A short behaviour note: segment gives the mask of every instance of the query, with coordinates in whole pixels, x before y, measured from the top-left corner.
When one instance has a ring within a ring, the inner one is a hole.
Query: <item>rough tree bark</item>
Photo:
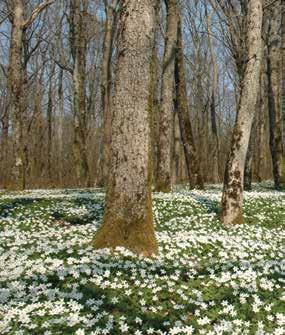
[[[194,188],[196,187],[200,189],[204,189],[204,183],[198,159],[193,135],[192,126],[190,120],[187,97],[186,79],[184,63],[181,20],[178,16],[177,35],[177,42],[175,62],[175,76],[176,98],[177,111],[179,120],[181,139],[183,145],[188,176],[190,188]]]
[[[259,79],[261,66],[262,50],[262,39],[261,35],[262,27],[262,0],[252,0],[249,2],[248,15],[248,26],[247,35],[248,57],[242,83],[242,87],[237,116],[232,138],[231,148],[227,163],[224,180],[224,186],[222,198],[222,205],[221,220],[225,225],[238,224],[243,222],[242,204],[243,204],[243,178],[245,162],[250,135],[259,88]]]
[[[104,26],[105,31],[104,36],[103,49],[102,64],[101,87],[101,98],[102,102],[103,122],[102,149],[102,153],[100,163],[100,175],[98,185],[102,186],[106,185],[108,177],[110,161],[111,132],[111,103],[110,99],[111,93],[111,64],[112,52],[113,40],[115,31],[117,11],[117,6],[120,0],[113,0],[110,6],[107,0],[105,0],[105,8],[106,18]]]
[[[159,132],[158,134],[159,126],[158,122],[159,114],[159,102],[158,98],[159,94],[159,71],[158,48],[157,37],[160,29],[159,24],[159,20],[160,2],[156,0],[155,7],[155,26],[154,41],[152,49],[151,62],[151,80],[150,89],[149,104],[150,118],[151,136],[152,172],[152,176],[153,184],[156,185],[157,168],[158,144]]]
[[[281,90],[280,94],[281,98],[280,104],[281,102],[281,107],[282,127],[282,154],[281,175],[280,182],[282,187],[285,187],[285,0],[281,0]]]
[[[72,0],[70,4],[70,32],[71,52],[73,60],[73,69],[72,73],[73,85],[73,99],[74,121],[74,150],[76,174],[78,184],[85,186],[90,186],[90,177],[86,144],[87,138],[87,123],[86,100],[85,84],[86,72],[87,37],[86,39],[87,29],[85,16],[87,12],[87,0]]]
[[[175,50],[177,38],[177,29],[178,7],[177,0],[165,0],[167,11],[165,46],[163,64],[162,84],[161,91],[161,102],[159,118],[159,132],[158,149],[157,166],[156,187],[156,191],[163,192],[171,192],[171,142],[173,111],[174,72],[174,68]]]
[[[150,165],[151,161],[150,150],[151,140],[150,135],[149,112],[150,65],[152,45],[154,38],[154,0],[129,0],[121,10],[119,18],[118,57],[116,75],[115,92],[113,104],[111,154],[111,169],[108,183],[106,205],[102,226],[96,234],[93,243],[96,248],[114,247],[121,246],[143,255],[149,256],[157,252],[157,245],[154,233],[152,210],[151,187],[151,172]]]

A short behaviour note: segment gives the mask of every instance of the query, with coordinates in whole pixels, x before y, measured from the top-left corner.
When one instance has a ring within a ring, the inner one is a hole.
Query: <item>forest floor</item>
[[[285,267],[284,255],[285,193],[274,191],[270,184],[254,185],[254,190],[245,194],[245,225],[225,229],[218,221],[218,211],[221,194],[221,186],[209,186],[206,191],[190,191],[180,188],[168,195],[154,194],[154,214],[160,255],[154,259],[143,259],[119,247],[112,255],[108,250],[94,251],[90,245],[91,239],[101,221],[105,195],[100,189],[82,190],[41,190],[0,194],[0,334],[18,335],[117,334],[137,335],[160,334],[178,335],[189,334],[271,334],[280,335],[285,334],[285,294],[283,290]]]

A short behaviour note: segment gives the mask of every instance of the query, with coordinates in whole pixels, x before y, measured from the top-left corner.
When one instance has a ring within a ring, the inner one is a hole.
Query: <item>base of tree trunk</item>
[[[171,191],[171,186],[167,183],[168,184],[159,181],[157,180],[155,187],[155,191],[157,192],[170,193]]]
[[[221,222],[226,226],[230,226],[244,224],[244,220],[243,211],[241,210],[237,213],[232,214],[230,213],[223,213],[222,211],[221,218]]]
[[[280,184],[280,185],[282,188],[285,187],[285,156],[282,157],[281,168]]]
[[[95,235],[92,243],[95,249],[110,248],[123,247],[135,253],[146,257],[150,257],[158,253],[158,247],[153,228],[152,219],[152,214],[142,220],[138,220],[135,222],[131,222],[128,220],[119,219],[115,220],[114,215],[107,215],[104,218],[103,224]]]

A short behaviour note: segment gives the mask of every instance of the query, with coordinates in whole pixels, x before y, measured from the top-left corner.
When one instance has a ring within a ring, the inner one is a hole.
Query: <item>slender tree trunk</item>
[[[64,70],[60,69],[59,78],[58,92],[59,104],[59,113],[58,134],[58,139],[59,143],[58,152],[59,156],[58,157],[59,175],[60,185],[63,186],[63,172],[64,160],[63,139],[63,131],[64,111],[64,101],[63,80],[63,71]]]
[[[1,142],[1,146],[2,156],[1,154],[2,159],[2,163],[3,173],[2,172],[3,178],[3,188],[5,189],[9,185],[10,177],[8,170],[8,161],[9,157],[8,153],[9,147],[9,116],[8,105],[7,108],[3,111],[2,122],[2,131]]]
[[[31,139],[33,143],[31,157],[36,157],[36,159],[32,160],[31,165],[31,171],[32,181],[35,181],[37,177],[40,179],[44,176],[45,172],[46,162],[46,157],[48,156],[48,152],[43,150],[45,146],[46,142],[46,138],[45,133],[46,129],[45,114],[42,109],[43,91],[43,84],[40,78],[37,82],[35,86],[36,93],[34,97],[34,101],[33,106],[35,118],[34,123],[34,130],[33,135]]]
[[[214,183],[219,183],[220,179],[219,172],[219,164],[220,148],[219,137],[216,119],[216,98],[218,95],[218,65],[214,49],[213,42],[213,35],[211,27],[212,27],[212,14],[208,15],[207,12],[207,4],[205,7],[207,18],[207,26],[209,43],[211,60],[213,68],[213,82],[210,108],[211,120],[211,125],[213,144],[213,150],[212,154],[213,166],[212,178]]]
[[[233,134],[231,148],[226,168],[224,180],[224,186],[222,200],[222,211],[221,216],[222,222],[226,225],[237,224],[243,222],[242,206],[243,202],[243,179],[246,155],[247,151],[257,98],[258,95],[262,53],[262,40],[261,36],[262,26],[262,0],[252,0],[249,4],[247,37],[248,53],[248,60],[243,78],[241,95],[238,110],[236,122]]]
[[[161,93],[161,101],[159,121],[159,133],[158,154],[158,158],[156,182],[156,190],[160,192],[171,192],[171,148],[173,109],[174,74],[174,70],[175,50],[177,38],[177,27],[178,7],[177,0],[165,0],[167,11],[167,23],[163,64],[162,84]]]
[[[219,156],[220,146],[218,132],[216,118],[216,101],[215,97],[216,93],[216,89],[214,87],[212,93],[210,109],[211,113],[211,125],[213,140],[214,141],[212,157],[213,161],[213,170],[212,174],[214,183],[219,183],[220,179],[219,174]]]
[[[152,210],[151,189],[151,171],[150,167],[151,161],[150,150],[151,142],[149,118],[149,90],[151,81],[150,74],[150,65],[152,45],[154,38],[154,0],[144,0],[138,1],[132,0],[127,2],[120,12],[119,24],[120,32],[118,40],[118,59],[116,75],[116,88],[113,105],[112,135],[111,150],[111,168],[107,191],[106,206],[102,225],[94,239],[94,246],[98,248],[122,246],[140,254],[147,256],[157,252],[157,246],[154,233]]]
[[[267,101],[268,97],[266,93],[267,91],[267,77],[265,69],[265,57],[263,57],[261,68],[260,81],[260,87],[257,105],[257,111],[256,115],[257,121],[258,138],[257,153],[257,181],[259,182],[263,181],[265,168],[266,158],[266,143],[267,139],[266,132],[266,121],[264,117],[268,115],[267,108],[268,110],[268,105]]]
[[[49,182],[51,182],[52,178],[52,139],[53,131],[52,127],[53,119],[53,92],[52,81],[54,70],[54,66],[53,68],[50,75],[49,86],[48,96],[47,115],[47,130],[48,140],[47,147],[48,151],[47,156],[47,166]]]
[[[110,100],[111,96],[111,85],[112,81],[111,74],[111,65],[112,51],[113,41],[116,23],[116,8],[118,4],[118,0],[113,0],[111,6],[108,5],[107,1],[105,1],[105,8],[106,18],[104,28],[105,30],[103,46],[102,71],[101,84],[101,94],[103,114],[103,127],[102,150],[102,154],[100,162],[100,179],[98,184],[102,186],[106,185],[108,177],[109,172],[110,158],[111,134],[111,104]]]
[[[177,184],[180,180],[180,155],[181,137],[180,132],[179,119],[177,111],[177,107],[174,116],[174,121],[173,119],[174,124],[173,129],[173,146],[172,165],[173,163],[172,172],[172,184]]]
[[[87,152],[87,124],[86,101],[85,83],[86,73],[86,56],[87,52],[86,27],[86,20],[84,16],[87,10],[85,0],[72,0],[70,16],[71,20],[71,29],[70,33],[71,39],[71,50],[74,63],[73,66],[73,97],[74,119],[74,151],[76,170],[77,182],[85,186],[90,186],[90,177]],[[83,9],[80,8],[82,4]]]
[[[267,64],[268,86],[268,105],[270,132],[270,146],[273,169],[273,173],[275,188],[279,189],[280,185],[282,153],[282,120],[279,96],[280,82],[280,54],[278,30],[279,26],[278,21],[279,9],[279,3],[274,3],[271,8],[269,20],[269,26],[268,51]]]
[[[26,95],[25,89],[27,82],[27,74],[26,72],[27,60],[24,53],[23,42],[28,45],[25,36],[26,29],[32,24],[37,17],[47,6],[51,4],[54,0],[45,0],[36,7],[29,18],[25,19],[25,2],[22,0],[10,0],[10,13],[12,26],[11,31],[9,65],[8,84],[11,101],[11,112],[13,127],[13,134],[15,158],[13,166],[13,183],[16,189],[25,189],[26,185],[26,168],[28,164],[28,156],[27,135],[24,128],[27,120],[25,120],[26,100],[27,93]]]
[[[181,140],[183,145],[186,163],[187,171],[189,179],[189,184],[192,189],[196,187],[200,189],[204,189],[204,183],[198,159],[192,130],[192,126],[190,121],[187,97],[186,80],[184,62],[181,21],[178,17],[178,25],[177,44],[175,62],[175,79],[176,95],[177,109],[180,127]]]

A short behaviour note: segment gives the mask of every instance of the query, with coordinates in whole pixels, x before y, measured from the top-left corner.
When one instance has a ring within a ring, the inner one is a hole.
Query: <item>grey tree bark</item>
[[[281,107],[282,129],[282,155],[281,174],[280,183],[282,187],[285,187],[285,0],[281,0],[281,90],[280,94],[281,98]]]
[[[157,166],[156,187],[156,191],[163,192],[171,192],[171,146],[172,130],[173,108],[174,77],[174,70],[175,50],[177,39],[177,29],[178,7],[177,0],[165,0],[167,11],[165,46],[163,64],[162,84],[161,91],[161,101],[159,119],[159,132]]]
[[[103,123],[102,148],[101,147],[102,153],[100,163],[100,179],[98,184],[102,186],[106,185],[108,177],[110,161],[111,132],[111,84],[112,80],[111,75],[111,65],[112,51],[113,41],[115,30],[116,25],[117,7],[119,3],[119,0],[113,0],[111,4],[109,5],[107,0],[105,0],[105,10],[106,18],[104,26],[105,31],[104,36],[103,49],[101,87],[101,94],[103,117]]]
[[[155,24],[154,41],[152,49],[151,64],[151,79],[150,90],[149,103],[151,130],[151,138],[152,172],[152,176],[153,184],[156,185],[157,169],[158,144],[159,134],[159,110],[160,106],[159,99],[159,66],[158,51],[159,47],[157,41],[160,28],[159,24],[160,16],[159,18],[160,6],[160,2],[156,0],[155,7]]]
[[[247,43],[248,49],[248,60],[246,65],[242,83],[241,97],[240,98],[237,117],[233,133],[231,148],[227,163],[224,180],[224,185],[222,199],[222,205],[221,220],[225,225],[238,224],[243,222],[242,204],[243,204],[243,178],[246,156],[254,114],[259,88],[259,79],[261,66],[262,50],[262,19],[263,15],[262,0],[253,0],[249,2],[248,15]]]
[[[129,0],[121,10],[118,23],[119,27],[118,46],[118,56],[112,118],[111,169],[108,184],[105,212],[102,225],[96,234],[93,243],[96,248],[113,248],[120,246],[127,248],[139,254],[149,256],[157,252],[157,245],[154,233],[152,210],[151,187],[151,171],[150,167],[151,161],[150,148],[151,144],[149,112],[149,90],[151,81],[150,70],[151,53],[154,36],[154,0]]]

